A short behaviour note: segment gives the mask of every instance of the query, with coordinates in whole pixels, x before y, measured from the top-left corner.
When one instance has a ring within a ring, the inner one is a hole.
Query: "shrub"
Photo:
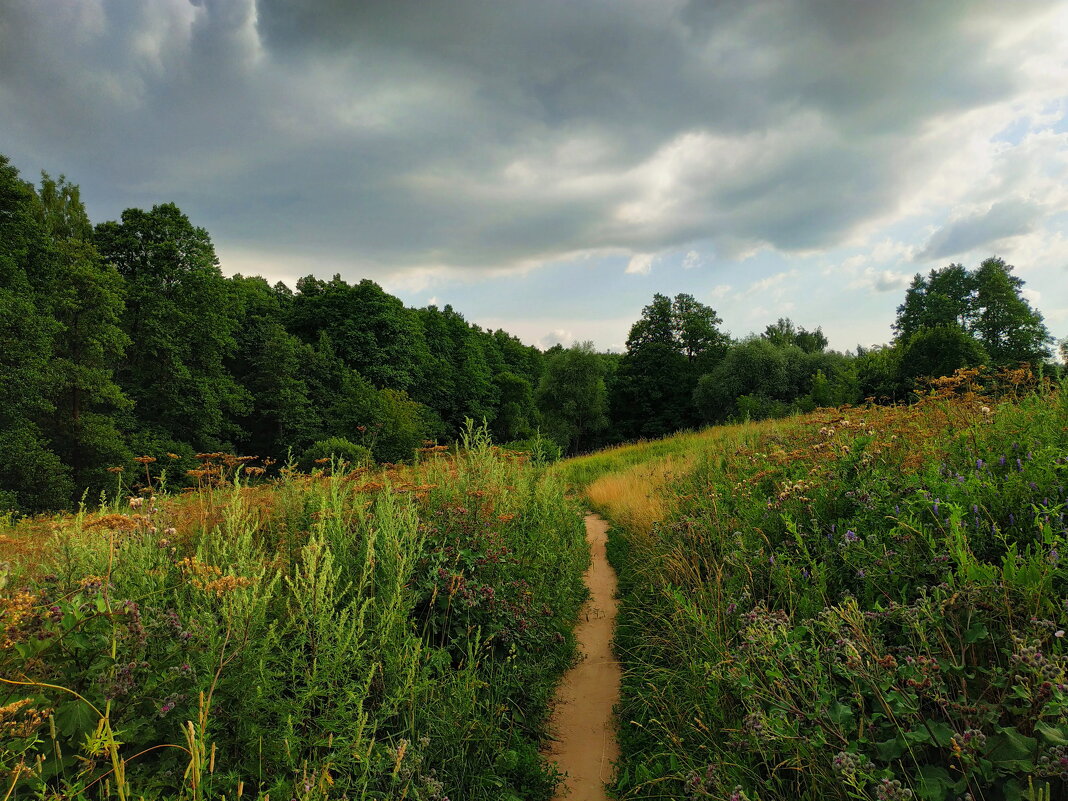
[[[317,467],[324,467],[329,468],[334,464],[342,463],[350,468],[366,466],[373,463],[373,458],[370,449],[364,446],[356,444],[342,437],[334,437],[323,440],[315,441],[301,456],[299,462],[301,467],[306,470],[311,470]]]

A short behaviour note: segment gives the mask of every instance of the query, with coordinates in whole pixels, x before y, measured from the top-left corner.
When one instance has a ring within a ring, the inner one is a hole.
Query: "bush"
[[[540,433],[526,439],[509,442],[501,446],[505,450],[527,454],[532,464],[549,464],[557,462],[562,458],[563,450],[555,440],[542,436]]]
[[[69,469],[56,454],[49,450],[33,426],[0,431],[0,487],[5,488],[0,495],[0,511],[37,512],[49,509],[70,508],[73,499],[74,488]]]
[[[332,465],[341,463],[350,468],[367,466],[373,463],[372,451],[364,446],[353,443],[347,439],[340,437],[333,437],[323,440],[316,441],[301,455],[299,463],[302,468],[309,471],[318,467],[331,468]]]

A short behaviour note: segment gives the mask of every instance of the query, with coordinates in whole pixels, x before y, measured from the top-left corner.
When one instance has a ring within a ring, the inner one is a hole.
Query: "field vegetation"
[[[465,448],[455,453],[431,447],[415,466],[382,471],[321,462],[311,474],[285,469],[280,479],[252,485],[262,466],[222,454],[201,454],[200,488],[177,496],[168,492],[160,462],[141,460],[143,492],[130,496],[119,482],[103,508],[68,516],[27,518],[3,527],[0,541],[0,798],[380,798],[437,801],[468,799],[548,799],[557,779],[539,752],[554,684],[576,656],[571,630],[586,592],[580,578],[589,558],[578,506],[564,497],[562,480],[491,448],[484,432],[468,431]]]
[[[623,757],[615,788],[620,799],[928,799],[932,801],[1068,798],[1068,573],[1064,565],[1068,495],[1068,391],[1034,384],[1023,370],[993,381],[972,369],[937,381],[920,402],[908,407],[868,406],[821,411],[791,420],[739,425],[605,452],[565,463],[561,468],[615,524],[609,550],[620,575],[621,605],[616,645],[625,668],[620,720]]]

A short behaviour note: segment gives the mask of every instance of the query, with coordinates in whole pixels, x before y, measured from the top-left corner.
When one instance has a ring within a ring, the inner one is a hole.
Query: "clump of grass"
[[[610,552],[620,574],[622,601],[617,642],[625,670],[621,709],[623,760],[615,789],[621,798],[880,799],[1036,798],[1068,795],[1068,606],[1068,576],[1062,556],[1068,543],[1068,392],[982,394],[967,374],[937,386],[935,393],[913,407],[827,410],[749,436],[735,428],[655,491],[664,514],[650,531],[647,500],[636,493],[638,513],[617,515]]]
[[[539,754],[552,688],[576,654],[571,630],[585,591],[580,579],[588,559],[581,516],[558,478],[497,452],[482,433],[471,430],[466,448],[455,454],[428,452],[416,467],[383,471],[330,469],[308,475],[288,469],[278,481],[249,487],[238,462],[228,475],[215,475],[197,492],[175,497],[151,492],[53,522],[38,565],[13,565],[0,592],[0,725],[0,773],[10,781],[0,792],[55,797],[268,798],[548,799],[557,779]],[[5,534],[18,542],[29,521]]]

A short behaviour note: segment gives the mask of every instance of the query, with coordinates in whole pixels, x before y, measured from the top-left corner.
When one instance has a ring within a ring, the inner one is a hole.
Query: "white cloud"
[[[785,281],[798,275],[798,270],[793,269],[768,276],[753,283],[742,293],[742,296],[750,296],[756,294],[763,294],[767,293],[771,290],[778,290]]]
[[[722,299],[728,296],[732,288],[732,286],[728,284],[718,284],[709,291],[706,295],[711,299]]]
[[[632,274],[648,275],[651,271],[654,264],[657,258],[654,254],[635,254],[630,259],[624,273]]]

